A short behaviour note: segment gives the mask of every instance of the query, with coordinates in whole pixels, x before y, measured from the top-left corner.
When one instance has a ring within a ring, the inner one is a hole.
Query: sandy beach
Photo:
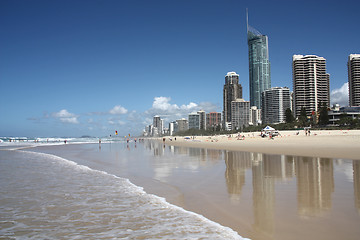
[[[186,140],[180,137],[165,140],[165,144],[160,140],[103,143],[54,145],[11,151],[0,151],[1,166],[3,181],[2,202],[15,212],[6,212],[2,214],[10,224],[19,223],[15,227],[9,224],[0,229],[0,234],[35,234],[32,229],[41,227],[42,238],[51,238],[52,234],[65,237],[74,234],[81,236],[95,236],[87,239],[97,239],[100,234],[112,237],[158,239],[165,235],[172,239],[232,239],[222,234],[236,232],[241,236],[255,240],[320,239],[358,239],[360,232],[360,163],[358,150],[360,135],[359,131],[312,131],[310,136],[305,136],[305,132],[281,131],[281,136],[273,139],[262,138],[255,133],[245,133],[245,140],[237,140],[237,135],[228,136],[198,137]],[[206,217],[195,225],[186,219],[193,219],[193,212]],[[172,206],[152,202],[157,196],[184,210]],[[29,224],[52,217],[47,223],[34,226]],[[31,219],[24,219],[17,211],[24,210]],[[32,198],[26,209],[22,200]],[[41,211],[34,207],[34,202],[45,210]],[[55,232],[49,222],[59,226]],[[24,231],[23,220],[28,226],[29,231]],[[23,182],[24,176],[33,178]],[[77,221],[76,226],[71,225],[73,220]],[[221,225],[228,228],[225,232]],[[14,191],[14,182],[18,184]],[[80,211],[73,213],[80,206]]]
[[[264,138],[260,137],[260,132],[240,133],[244,138],[237,136],[239,134],[211,136],[197,136],[188,138],[176,136],[171,137],[172,142],[168,136],[165,142],[169,145],[194,147],[198,148],[217,149],[263,153],[272,154],[279,154],[299,156],[334,158],[360,160],[360,130],[325,130],[311,131],[310,136],[305,134],[305,131],[279,131],[280,135],[271,139],[268,137]]]

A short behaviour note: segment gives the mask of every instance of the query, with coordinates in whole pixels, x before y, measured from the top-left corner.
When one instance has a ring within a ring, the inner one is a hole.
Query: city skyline
[[[223,78],[226,73],[233,71],[239,73],[239,82],[243,88],[243,98],[249,101],[248,58],[245,15],[248,7],[252,25],[268,36],[271,44],[270,48],[271,74],[272,87],[289,87],[292,91],[291,57],[295,54],[324,56],[327,60],[327,71],[330,75],[331,102],[348,103],[344,91],[347,87],[347,60],[349,55],[359,53],[356,40],[342,44],[344,35],[349,39],[358,39],[360,34],[348,23],[356,22],[358,1],[348,1],[328,4],[324,1],[312,2],[311,9],[302,2],[254,3],[250,2],[184,1],[180,2],[152,1],[121,2],[117,1],[78,1],[74,2],[54,1],[5,1],[0,2],[0,28],[3,33],[0,37],[0,85],[2,100],[0,107],[0,136],[107,136],[117,130],[120,135],[141,134],[144,126],[152,123],[154,115],[159,115],[170,121],[184,117],[189,113],[203,109],[207,112],[220,112],[222,108],[222,94]],[[327,7],[323,10],[324,2]]]

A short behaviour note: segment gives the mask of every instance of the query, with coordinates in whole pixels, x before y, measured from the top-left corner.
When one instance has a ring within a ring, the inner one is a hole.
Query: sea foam
[[[97,170],[57,156],[45,153],[21,151],[14,151],[14,154],[22,154],[19,164],[24,172],[18,174],[30,179],[18,186],[25,192],[29,192],[28,196],[15,195],[1,196],[10,199],[25,197],[18,206],[11,206],[12,203],[8,203],[8,211],[0,214],[4,216],[11,213],[3,224],[9,226],[0,232],[0,236],[16,236],[18,231],[29,232],[21,237],[38,238],[51,238],[61,236],[69,239],[86,238],[100,239],[105,238],[121,238],[130,239],[135,238],[160,239],[244,239],[231,229],[210,220],[201,215],[171,204],[161,197],[146,193],[144,189],[131,183],[129,179],[123,178],[103,171]],[[22,213],[30,221],[23,221]],[[21,195],[21,190],[16,192]]]

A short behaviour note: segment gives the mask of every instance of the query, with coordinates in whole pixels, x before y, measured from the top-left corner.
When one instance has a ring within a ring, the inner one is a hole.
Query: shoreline
[[[328,158],[335,158],[356,160],[360,160],[360,130],[319,130],[311,131],[311,136],[306,136],[304,131],[290,130],[292,131],[278,131],[281,135],[277,136],[272,139],[268,137],[264,138],[260,137],[260,132],[240,133],[246,137],[242,140],[238,140],[238,134],[207,136],[197,136],[186,139],[182,136],[165,137],[165,144],[169,145],[178,146],[223,150],[251,152],[270,154]],[[157,139],[162,142],[162,137]]]

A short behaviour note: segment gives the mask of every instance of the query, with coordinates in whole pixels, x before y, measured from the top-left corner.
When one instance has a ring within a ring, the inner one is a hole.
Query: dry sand
[[[305,136],[305,131],[301,130],[302,131],[278,131],[282,135],[274,137],[274,139],[264,138],[260,137],[260,132],[244,133],[239,134],[245,136],[244,140],[239,140],[238,134],[210,136],[203,136],[189,137],[192,139],[187,139],[179,136],[167,137],[165,143],[170,145],[212,149],[220,149],[237,151],[256,152],[261,153],[289,155],[334,158],[340,158],[345,159],[360,160],[360,130],[322,130],[312,131],[310,136]]]

